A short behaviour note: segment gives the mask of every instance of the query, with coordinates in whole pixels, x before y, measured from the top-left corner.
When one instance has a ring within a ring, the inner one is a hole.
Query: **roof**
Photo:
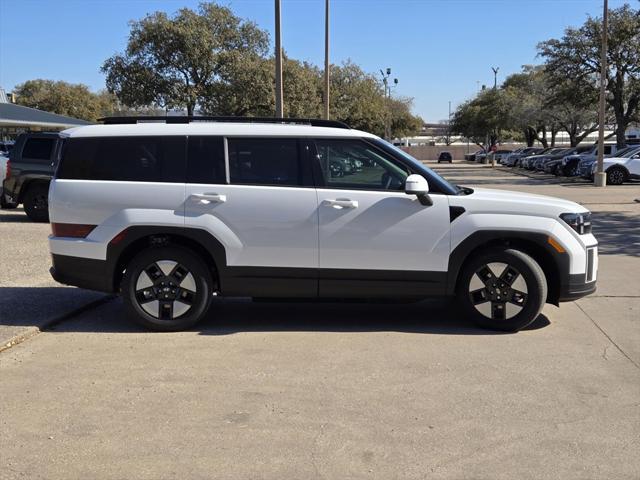
[[[211,122],[198,122],[183,124],[149,123],[102,125],[92,125],[68,129],[61,133],[69,137],[125,136],[164,135],[213,135],[236,136],[288,136],[303,137],[307,136],[314,137],[363,137],[376,138],[376,136],[366,132],[351,129],[291,124],[274,124]]]
[[[10,103],[0,103],[0,127],[15,126],[26,126],[50,128],[66,128],[83,125],[91,125],[91,123],[86,121],[70,117]]]

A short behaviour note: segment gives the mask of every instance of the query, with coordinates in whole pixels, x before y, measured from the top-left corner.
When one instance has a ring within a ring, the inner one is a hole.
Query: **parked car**
[[[125,118],[106,120],[116,125],[92,125],[66,130],[62,157],[50,190],[52,277],[62,283],[122,295],[127,316],[156,331],[189,328],[205,317],[213,295],[267,298],[400,298],[455,297],[465,317],[491,329],[518,330],[534,321],[545,304],[574,300],[596,290],[597,242],[591,232],[590,212],[575,202],[517,192],[455,186],[402,150],[369,133],[351,129],[339,122],[312,120],[250,119],[245,123],[181,119],[173,124]],[[333,179],[328,168],[333,156],[368,158],[361,173]]]
[[[513,152],[513,150],[505,149],[499,149],[501,150],[496,150],[494,153],[494,158],[497,163],[502,163],[502,159],[507,157],[506,156]]]
[[[587,158],[580,161],[577,168],[578,174],[581,177],[589,180],[593,180],[593,173],[595,170],[596,158]],[[636,145],[634,146],[630,146],[624,149],[618,151],[612,158],[628,158],[636,153],[640,152],[640,145]]]
[[[486,159],[489,152],[484,151],[476,154],[474,160],[476,163],[480,163],[482,164],[486,163]]]
[[[535,169],[535,163],[542,158],[546,158],[552,155],[554,155],[564,150],[564,148],[551,148],[546,150],[541,154],[524,157],[521,162],[521,166],[526,169],[531,170]]]
[[[574,147],[574,150],[570,153],[566,155],[558,155],[544,162],[543,169],[544,173],[558,174],[558,169],[562,166],[562,162],[569,156],[575,155],[579,155],[583,153],[591,151],[594,147],[590,146],[582,146]]]
[[[472,153],[469,153],[464,155],[464,159],[467,161],[475,162],[477,153],[478,154],[486,152],[485,151],[481,149],[482,150],[478,150]]]
[[[576,153],[577,149],[575,146],[571,148],[564,148],[552,155],[547,155],[537,159],[534,163],[534,170],[540,172],[544,171],[546,164],[552,161],[560,159],[565,156],[570,155]]]
[[[453,159],[452,154],[448,151],[443,151],[439,154],[437,162],[439,163],[443,162],[447,162],[452,163]]]
[[[542,151],[542,148],[532,147],[525,147],[518,149],[513,152],[512,153],[502,157],[502,164],[506,166],[515,166],[517,160],[525,156],[537,153]]]
[[[598,146],[595,144],[587,151],[563,158],[560,164],[557,168],[557,175],[574,176],[578,175],[578,165],[581,160],[596,160]],[[616,144],[604,144],[604,156],[614,156],[619,151]]]
[[[55,169],[58,156],[60,152],[62,141],[57,133],[26,133],[19,136],[10,154],[9,161],[9,173],[3,182],[3,190],[6,203],[12,206],[23,204],[25,212],[31,221],[42,222],[48,221],[48,191],[50,180]]]
[[[537,148],[527,153],[522,155],[515,158],[513,166],[515,167],[524,168],[525,163],[525,159],[538,155],[542,155],[550,152],[553,148]]]
[[[606,175],[606,181],[607,185],[620,185],[632,179],[640,179],[640,147],[627,152],[623,157],[612,157],[603,159],[603,170]],[[593,178],[597,166],[596,161],[593,162],[591,175]]]

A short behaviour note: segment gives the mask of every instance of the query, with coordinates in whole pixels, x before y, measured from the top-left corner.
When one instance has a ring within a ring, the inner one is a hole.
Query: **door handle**
[[[222,194],[212,193],[205,193],[201,194],[196,194],[190,195],[201,203],[207,204],[212,203],[222,203],[226,202],[227,196]]]
[[[332,207],[336,209],[353,208],[358,208],[358,201],[347,199],[339,199],[332,200],[325,200],[325,204]]]

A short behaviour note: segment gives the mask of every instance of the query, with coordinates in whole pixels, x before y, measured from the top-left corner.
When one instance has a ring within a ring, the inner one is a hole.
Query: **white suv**
[[[62,157],[50,188],[49,207],[53,233],[49,240],[53,260],[52,275],[58,282],[101,291],[121,293],[129,316],[156,331],[186,329],[205,317],[213,295],[287,299],[356,298],[416,299],[455,296],[466,317],[487,328],[517,331],[535,320],[544,304],[573,300],[595,291],[598,243],[591,233],[590,213],[577,203],[538,195],[454,186],[404,152],[377,137],[336,122],[315,120],[227,119],[208,117],[162,119],[106,118],[105,123],[66,130]],[[360,165],[347,173],[337,166]]]

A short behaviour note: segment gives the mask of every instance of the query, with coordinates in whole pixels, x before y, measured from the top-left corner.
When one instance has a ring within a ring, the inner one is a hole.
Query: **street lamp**
[[[391,68],[386,68],[386,73],[381,68],[380,71],[381,75],[384,86],[384,95],[387,111],[385,118],[385,131],[384,135],[387,140],[391,140],[390,124],[390,107],[391,89],[392,87],[389,83],[389,79],[391,75]],[[398,86],[398,79],[394,77],[393,82],[394,86]]]
[[[497,74],[499,70],[499,67],[491,67],[494,74],[494,90],[497,89]]]

